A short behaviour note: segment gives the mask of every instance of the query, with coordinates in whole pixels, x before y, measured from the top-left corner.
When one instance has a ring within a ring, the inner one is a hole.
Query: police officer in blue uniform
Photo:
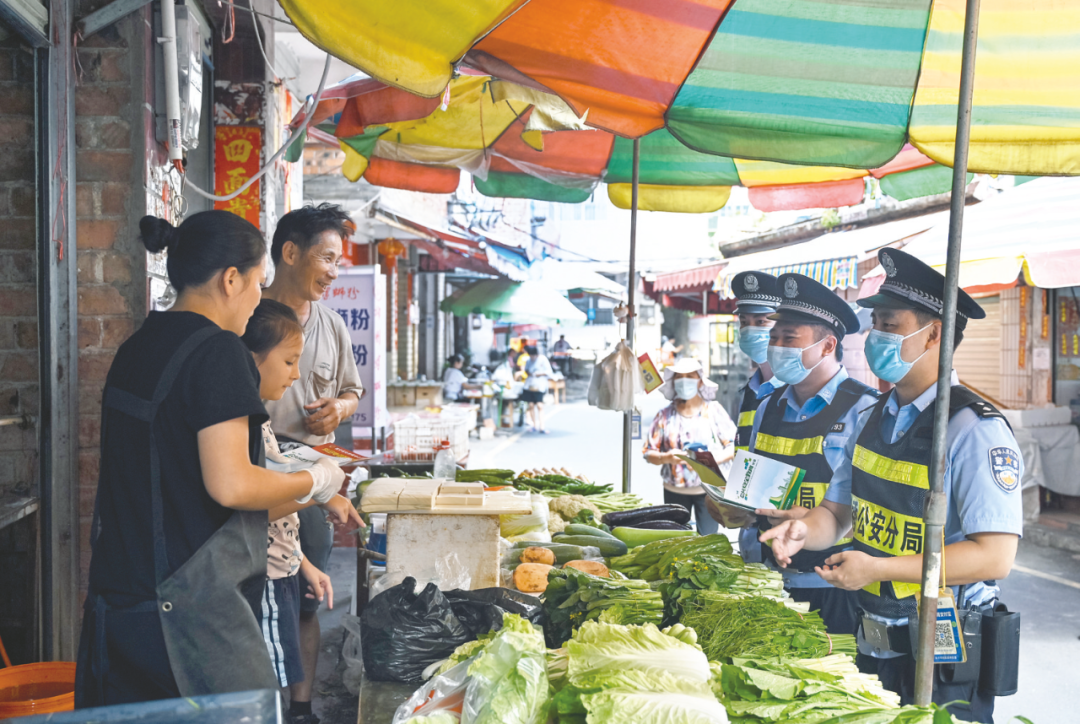
[[[858,301],[873,310],[873,328],[866,341],[866,355],[873,374],[897,386],[864,414],[863,428],[845,452],[846,465],[835,475],[824,504],[802,519],[785,521],[763,535],[782,565],[808,550],[825,550],[853,527],[854,549],[832,555],[819,570],[824,579],[845,591],[857,591],[862,618],[858,636],[860,667],[876,675],[907,704],[913,702],[915,661],[909,624],[917,622],[924,540],[923,513],[928,490],[945,279],[941,274],[902,250],[886,249],[878,253],[887,277],[876,295]],[[1020,485],[1024,465],[1010,427],[994,407],[960,384],[953,371],[944,483],[948,506],[943,567],[958,607],[992,617],[998,611],[996,582],[1011,570],[1022,528]],[[977,656],[959,677],[960,667],[935,666],[935,703],[965,702],[948,707],[954,716],[967,721],[992,722],[995,686],[986,669],[999,670],[1000,661],[982,659],[980,674]],[[982,319],[986,314],[976,302],[960,290],[955,340],[959,345],[968,319]]]
[[[750,271],[737,274],[732,280],[732,290],[736,298],[736,313],[739,323],[739,346],[741,351],[749,357],[756,366],[754,373],[740,391],[740,404],[736,420],[738,428],[736,439],[736,449],[747,449],[756,411],[761,400],[779,386],[768,363],[769,331],[775,323],[771,318],[781,303],[776,277],[759,271]]]
[[[739,323],[739,346],[741,351],[749,357],[756,367],[748,382],[740,389],[739,404],[734,416],[737,426],[735,450],[748,450],[756,411],[761,401],[781,385],[774,377],[767,358],[769,331],[775,323],[770,317],[775,313],[781,302],[775,276],[759,271],[746,271],[734,276],[731,283],[732,291],[736,298],[736,313]],[[740,549],[748,562],[761,562],[756,517],[730,508],[721,508],[710,502],[710,513],[727,528],[742,528],[740,535]]]
[[[836,469],[842,465],[845,445],[856,434],[859,412],[876,404],[877,392],[849,376],[842,364],[842,340],[847,334],[859,332],[859,321],[850,306],[830,289],[805,275],[785,273],[776,280],[781,302],[775,315],[767,351],[768,363],[777,380],[784,384],[758,403],[748,444],[750,452],[806,470],[794,515],[805,515],[823,503]],[[832,554],[850,547],[850,541],[839,541],[827,550],[799,552],[784,570],[785,588],[795,600],[809,603],[812,610],[819,610],[830,633],[854,634],[858,623],[855,593],[833,587],[815,571]],[[757,545],[764,563],[776,567],[776,559],[769,545]],[[767,518],[775,512],[761,511],[757,523],[759,533],[773,526]],[[743,555],[752,560],[754,546],[743,544]]]

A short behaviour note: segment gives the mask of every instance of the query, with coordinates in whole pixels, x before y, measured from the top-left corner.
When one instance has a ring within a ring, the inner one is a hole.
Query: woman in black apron
[[[151,312],[141,328],[120,347],[107,378],[102,406],[100,474],[91,537],[90,580],[78,657],[76,704],[79,708],[177,697],[276,687],[276,681],[252,607],[258,604],[265,578],[267,509],[295,500],[327,502],[340,487],[344,475],[332,464],[293,474],[274,473],[258,466],[263,448],[259,429],[267,417],[260,399],[255,361],[239,338],[260,298],[266,270],[266,243],[256,227],[227,211],[207,211],[190,216],[178,229],[156,217],[144,217],[140,224],[143,242],[151,253],[167,249],[169,278],[179,297],[168,312]]]

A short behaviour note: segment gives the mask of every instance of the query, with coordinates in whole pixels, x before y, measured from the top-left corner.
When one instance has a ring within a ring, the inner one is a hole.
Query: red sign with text
[[[215,195],[230,195],[257,173],[260,167],[262,142],[262,133],[259,127],[233,126],[217,126],[215,136]],[[256,182],[241,194],[228,201],[215,201],[214,208],[226,210],[244,218],[256,226],[260,227],[260,182]]]

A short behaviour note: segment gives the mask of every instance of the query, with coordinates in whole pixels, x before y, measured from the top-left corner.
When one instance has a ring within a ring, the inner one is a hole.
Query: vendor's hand
[[[332,582],[329,576],[313,566],[306,567],[303,572],[308,584],[308,592],[304,595],[310,599],[316,599],[321,602],[326,599],[329,610],[333,608],[333,597]]]
[[[796,506],[788,510],[768,509],[756,509],[756,515],[767,517],[771,526],[775,527],[787,520],[801,520],[810,514],[811,509],[800,506]]]
[[[348,499],[340,495],[335,495],[331,500],[325,503],[320,506],[328,513],[331,520],[335,523],[346,527],[347,530],[353,530],[359,527],[365,527],[364,523],[356,509]]]
[[[310,412],[304,419],[304,427],[308,433],[321,436],[332,434],[346,416],[346,404],[343,400],[336,398],[320,398],[314,402],[304,406],[304,410]]]
[[[818,574],[826,581],[838,588],[850,591],[856,591],[880,580],[877,574],[879,559],[859,551],[844,551],[829,557],[824,565],[815,569]]]
[[[748,512],[742,511],[726,506],[720,506],[709,498],[706,502],[707,510],[711,517],[726,529],[738,529],[752,525],[756,522],[756,517]]]
[[[779,525],[763,533],[759,538],[759,542],[773,541],[772,551],[778,563],[785,568],[791,563],[791,557],[803,549],[809,532],[807,525],[801,520],[787,520]],[[778,513],[790,511],[775,511]]]

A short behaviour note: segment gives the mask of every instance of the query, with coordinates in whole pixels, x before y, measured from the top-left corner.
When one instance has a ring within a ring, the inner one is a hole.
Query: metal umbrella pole
[[[943,534],[947,511],[947,500],[943,487],[956,321],[961,243],[965,197],[980,0],[967,0],[958,103],[944,297],[936,405],[934,419],[932,455],[930,463],[930,491],[924,516],[924,536],[921,605],[919,616],[918,647],[916,652],[915,705],[925,706],[931,704],[934,678],[934,651],[938,597],[943,561]]]
[[[633,146],[631,211],[628,294],[628,315],[626,325],[626,343],[633,351],[635,330],[636,254],[637,220],[638,204],[640,139],[634,139]],[[624,412],[623,437],[623,463],[622,492],[630,493],[631,483],[632,428],[633,409]]]

